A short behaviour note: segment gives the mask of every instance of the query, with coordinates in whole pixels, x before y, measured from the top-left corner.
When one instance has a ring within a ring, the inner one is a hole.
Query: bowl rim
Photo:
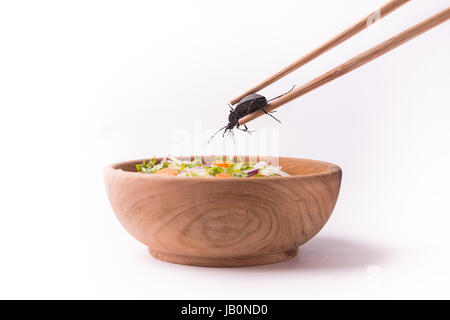
[[[127,171],[120,169],[116,169],[115,167],[126,165],[142,163],[143,160],[147,161],[152,158],[146,158],[116,162],[109,165],[105,168],[104,172],[112,172],[116,174],[125,175],[132,177],[138,177],[143,179],[164,180],[179,179],[187,181],[219,181],[228,183],[238,181],[254,182],[257,181],[268,181],[292,179],[297,179],[318,177],[322,177],[340,173],[342,173],[342,169],[336,164],[326,161],[302,158],[280,156],[279,158],[298,160],[302,160],[325,164],[329,166],[328,170],[322,172],[299,175],[281,176],[272,176],[261,179],[244,179],[240,178],[220,179],[214,179],[211,177],[196,177],[174,176],[143,174],[138,172]],[[202,155],[203,158],[205,156],[210,157],[215,157],[215,155]],[[193,156],[178,156],[181,157],[195,157]],[[156,157],[156,159],[161,159],[164,157]],[[258,156],[263,157],[269,158],[269,156]]]

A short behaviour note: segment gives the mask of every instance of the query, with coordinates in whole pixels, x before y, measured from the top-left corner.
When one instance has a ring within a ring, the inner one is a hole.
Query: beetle
[[[220,129],[209,139],[208,144],[214,137],[214,136],[222,130],[224,130],[223,135],[223,138],[228,130],[230,135],[234,136],[233,130],[235,127],[238,129],[251,134],[252,131],[249,130],[245,124],[243,125],[245,129],[240,129],[239,119],[258,110],[261,110],[268,115],[280,123],[281,123],[277,118],[272,115],[273,111],[269,112],[265,110],[265,106],[271,101],[281,97],[287,94],[293,90],[295,85],[288,91],[278,96],[268,100],[263,96],[259,94],[254,93],[243,97],[240,101],[236,103],[234,109],[229,103],[228,105],[230,109],[230,113],[228,117],[228,124]]]

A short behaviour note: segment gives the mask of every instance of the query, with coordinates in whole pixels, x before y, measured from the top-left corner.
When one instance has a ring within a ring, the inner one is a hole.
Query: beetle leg
[[[271,114],[264,109],[264,107],[261,107],[261,110],[266,114],[270,116],[274,119],[280,123],[282,122],[279,120]]]
[[[254,131],[250,131],[246,125],[247,124],[244,124],[245,130],[247,133],[248,131],[250,135],[252,132],[254,132]]]
[[[231,110],[231,111],[235,111],[234,110],[230,103],[228,103],[228,105]]]
[[[246,125],[245,124],[243,125],[245,129],[243,129],[239,128],[239,123],[236,128],[244,132],[246,132],[250,134],[250,136],[252,132],[253,132],[255,131],[250,131]]]
[[[225,129],[224,133],[223,134],[223,138],[228,131],[228,136],[231,136],[233,140],[234,143],[236,143],[234,136],[234,132],[233,129]]]
[[[232,138],[235,145],[236,143],[236,141],[234,135],[234,131],[233,130],[229,130],[229,134]]]

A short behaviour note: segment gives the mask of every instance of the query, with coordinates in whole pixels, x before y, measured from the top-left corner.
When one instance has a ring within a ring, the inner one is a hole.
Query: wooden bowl
[[[143,160],[136,160],[118,163],[107,167],[104,174],[107,193],[114,211],[120,222],[131,235],[147,246],[151,255],[158,259],[174,263],[202,266],[243,266],[267,264],[282,261],[294,257],[297,253],[298,247],[310,239],[323,227],[330,216],[337,200],[340,187],[342,171],[339,167],[330,163],[312,160],[280,157],[279,162],[283,170],[292,175],[288,177],[251,178],[231,178],[227,179],[149,175],[136,172],[135,165]],[[203,157],[204,163],[211,163],[215,157]]]

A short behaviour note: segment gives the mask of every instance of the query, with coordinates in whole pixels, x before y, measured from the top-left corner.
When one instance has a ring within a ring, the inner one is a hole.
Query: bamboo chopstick
[[[314,50],[281,70],[254,87],[248,90],[230,101],[230,104],[233,105],[238,102],[244,97],[248,95],[259,91],[269,85],[277,81],[283,77],[316,58],[327,51],[335,47],[339,44],[345,41],[366,28],[378,20],[382,18],[410,0],[392,0],[377,10],[365,17],[330,40]]]
[[[444,22],[450,18],[450,7],[418,24],[389,39],[351,59],[344,63],[298,88],[266,105],[265,108],[266,112],[271,111],[335,79],[369,62],[408,41],[438,25]],[[262,111],[258,110],[239,119],[239,124],[242,125],[260,116],[266,114]]]

